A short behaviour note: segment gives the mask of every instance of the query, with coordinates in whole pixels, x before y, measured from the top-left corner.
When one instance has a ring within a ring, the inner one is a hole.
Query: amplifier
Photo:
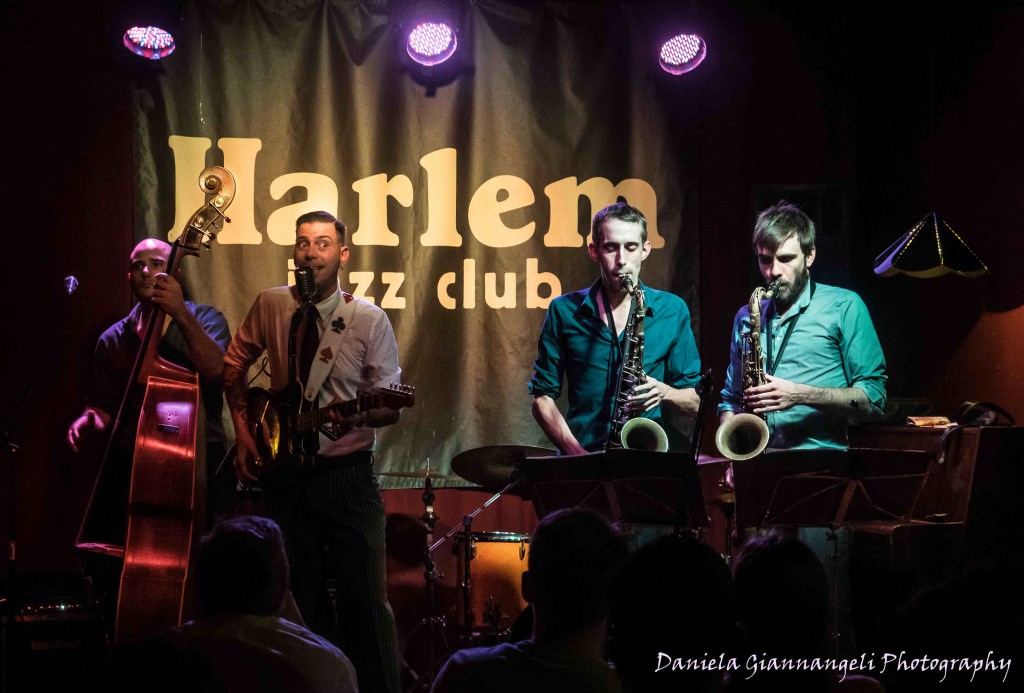
[[[4,601],[0,630],[2,636],[2,664],[0,668],[0,692],[7,693],[35,690],[59,690],[72,683],[80,688],[89,680],[95,681],[107,653],[107,641],[101,617],[81,579],[47,577],[34,580],[21,580],[23,589],[12,593]]]

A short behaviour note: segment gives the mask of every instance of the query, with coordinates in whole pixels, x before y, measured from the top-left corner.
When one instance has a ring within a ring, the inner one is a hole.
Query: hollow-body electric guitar
[[[319,430],[322,425],[331,421],[330,414],[335,413],[345,417],[353,417],[376,408],[398,409],[414,406],[415,387],[409,385],[392,384],[366,392],[360,392],[354,399],[318,408],[303,409],[304,401],[297,383],[293,383],[278,395],[261,388],[250,388],[247,400],[247,410],[249,425],[261,462],[255,471],[258,476],[265,477],[285,467],[295,469],[312,464],[319,449]]]

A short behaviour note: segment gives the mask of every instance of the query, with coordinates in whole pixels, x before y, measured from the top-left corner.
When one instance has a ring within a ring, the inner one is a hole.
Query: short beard
[[[783,314],[793,305],[802,293],[809,280],[809,270],[805,267],[803,272],[794,279],[794,283],[789,286],[785,291],[783,296],[777,296],[775,299],[775,307],[778,314]]]

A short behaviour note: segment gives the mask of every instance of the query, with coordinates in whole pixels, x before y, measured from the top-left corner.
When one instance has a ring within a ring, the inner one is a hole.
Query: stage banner
[[[586,250],[591,215],[620,195],[645,212],[654,249],[643,270],[644,283],[684,296],[698,325],[695,145],[681,134],[696,108],[691,99],[672,97],[659,74],[649,3],[496,0],[456,3],[461,9],[456,62],[436,76],[411,68],[390,3],[312,0],[205,0],[186,3],[175,52],[134,85],[135,236],[174,239],[204,199],[196,181],[205,165],[222,164],[237,176],[237,194],[211,251],[185,262],[188,297],[222,309],[234,333],[260,289],[293,282],[292,249],[296,217],[320,209],[336,214],[348,225],[351,257],[342,288],[385,309],[396,330],[404,382],[416,386],[416,404],[379,435],[378,470],[411,473],[427,467],[447,475],[452,458],[467,449],[504,444],[551,446],[532,418],[526,389],[547,304],[554,296],[592,284],[598,273]],[[422,484],[414,479],[386,477],[389,488]]]

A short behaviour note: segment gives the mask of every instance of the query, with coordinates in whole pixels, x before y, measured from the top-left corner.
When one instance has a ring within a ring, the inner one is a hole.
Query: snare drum
[[[529,535],[501,532],[476,532],[470,534],[469,560],[467,573],[466,538],[464,534],[457,535],[454,547],[458,565],[457,572],[461,598],[457,607],[458,623],[472,629],[508,630],[527,605],[522,595],[521,576],[526,569],[529,546]]]

